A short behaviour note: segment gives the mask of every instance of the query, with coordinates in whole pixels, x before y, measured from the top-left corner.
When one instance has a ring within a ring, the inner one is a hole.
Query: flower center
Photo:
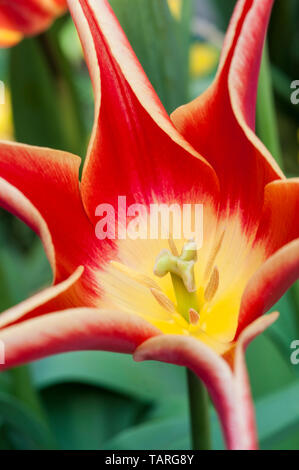
[[[246,279],[242,275],[235,279],[230,276],[230,261],[234,262],[234,257],[227,259],[223,246],[224,234],[221,230],[221,234],[199,249],[193,239],[185,242],[179,240],[176,245],[173,239],[165,240],[127,240],[120,242],[117,260],[111,260],[103,271],[98,272],[100,286],[105,295],[101,300],[101,307],[114,308],[142,317],[157,327],[165,334],[176,334],[191,335],[207,344],[221,354],[232,346],[237,324],[238,315],[243,286]],[[217,267],[221,265],[221,275]],[[153,260],[153,253],[157,255]],[[225,248],[227,251],[227,240]]]
[[[184,244],[180,256],[172,239],[169,240],[170,250],[162,250],[156,259],[156,263],[154,269],[154,274],[159,277],[163,277],[170,273],[177,303],[177,311],[184,317],[186,321],[195,326],[199,323],[201,307],[195,281],[194,271],[194,267],[197,260],[197,246],[193,239]],[[210,279],[204,292],[204,301],[208,302],[212,300],[217,291],[219,284],[219,270],[214,266]]]

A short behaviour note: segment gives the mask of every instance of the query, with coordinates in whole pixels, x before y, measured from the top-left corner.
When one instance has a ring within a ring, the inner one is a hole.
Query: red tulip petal
[[[0,331],[0,338],[5,348],[5,364],[0,365],[0,370],[22,364],[54,354],[80,350],[101,350],[130,353],[134,351],[137,346],[149,338],[161,332],[139,317],[115,311],[106,311],[84,308],[66,310],[38,317]]]
[[[269,258],[252,277],[248,283],[243,294],[240,310],[238,328],[236,336],[249,324],[258,317],[269,310],[299,277],[299,240],[297,239],[286,245]]]
[[[255,448],[258,446],[256,432],[255,412],[252,400],[245,358],[245,351],[250,342],[274,323],[277,319],[279,315],[276,311],[271,314],[261,317],[251,324],[243,331],[238,340],[236,345],[233,362],[233,371],[235,382],[236,403],[238,404],[240,413],[242,420],[240,424],[240,433],[246,435],[246,431],[247,429],[251,430],[251,437],[248,432],[248,443],[244,442],[244,447]],[[238,437],[235,432],[232,437],[231,447],[238,448]],[[235,423],[231,422],[231,426],[233,427]]]
[[[254,413],[248,381],[246,369],[244,365],[243,351],[249,342],[271,324],[277,317],[276,313],[259,320],[244,332],[232,356],[232,367],[221,357],[216,354],[212,349],[190,336],[165,335],[152,338],[140,345],[134,353],[134,357],[136,361],[149,360],[156,360],[175,364],[187,367],[194,371],[207,387],[219,416],[228,449],[255,449],[257,445],[256,438]]]
[[[78,301],[76,293],[76,283],[81,276],[84,270],[84,267],[79,267],[68,279],[56,285],[49,287],[27,299],[19,304],[11,308],[0,314],[0,329],[4,328],[28,319],[42,314],[60,310],[63,308],[69,308],[77,305]]]
[[[36,208],[20,191],[5,180],[0,177],[0,206],[5,209],[15,214],[36,232],[42,240],[44,247],[46,253],[52,268],[55,272],[55,252],[51,235],[48,226],[38,210]]]
[[[21,39],[23,35],[33,35],[39,33],[50,26],[51,23],[55,17],[63,13],[66,9],[66,0],[0,0],[0,47],[7,47],[13,45]]]
[[[273,182],[266,186],[265,191],[263,212],[256,238],[256,243],[261,244],[265,246],[267,256],[269,256],[284,245],[299,237],[299,226],[298,222],[299,204],[299,178],[294,178],[286,180]]]
[[[54,272],[56,271],[55,281],[59,282],[65,279],[80,265],[88,265],[93,266],[99,257],[99,247],[95,245],[96,239],[93,229],[84,211],[80,195],[78,173],[80,162],[80,158],[64,152],[18,144],[0,142],[0,175],[2,179],[0,197],[0,205],[20,218],[41,236]],[[87,269],[83,277],[89,275]],[[93,281],[90,279],[90,288]]]
[[[264,206],[259,228],[256,237],[256,244],[263,246],[268,259],[255,273],[249,281],[243,294],[239,317],[238,335],[242,329],[256,318],[269,310],[299,277],[299,227],[298,223],[299,203],[299,178],[289,179],[289,180],[273,182],[266,186],[265,191]]]
[[[239,0],[236,7],[226,38],[218,74],[214,83],[204,94],[192,102],[176,110],[172,116],[175,125],[182,134],[213,166],[219,178],[224,208],[228,205],[232,211],[239,209],[248,224],[251,218],[253,224],[259,217],[263,202],[264,186],[275,179],[284,177],[282,173],[269,153],[253,133],[257,83],[260,62],[263,44],[273,0]]]
[[[205,384],[212,399],[220,419],[227,446],[230,449],[239,449],[255,447],[254,429],[246,429],[246,423],[241,423],[239,405],[236,401],[236,395],[234,378],[230,367],[222,357],[217,355],[212,349],[190,336],[182,336],[168,335],[166,336],[159,336],[148,340],[137,349],[134,355],[134,359],[138,361],[147,360],[157,360],[187,367],[192,370]],[[242,433],[239,432],[242,424]]]
[[[95,123],[88,154],[83,173],[82,184],[82,193],[84,204],[91,220],[95,220],[95,209],[99,203],[116,203],[118,194],[126,196],[129,204],[137,201],[142,202],[152,200],[153,194],[167,200],[176,196],[188,198],[189,194],[196,193],[200,202],[206,193],[214,193],[217,179],[213,170],[176,131],[145,75],[120,26],[107,0],[69,0],[70,9],[80,36],[92,79],[95,95]]]

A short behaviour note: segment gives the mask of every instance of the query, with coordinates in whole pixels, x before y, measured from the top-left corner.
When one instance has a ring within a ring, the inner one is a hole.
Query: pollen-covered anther
[[[219,271],[217,267],[215,266],[207,286],[204,292],[204,297],[207,302],[211,301],[214,297],[217,291],[219,284]]]
[[[119,272],[127,276],[131,279],[143,285],[148,288],[156,288],[154,289],[160,290],[160,286],[152,279],[150,277],[143,274],[137,272],[125,265],[121,263],[115,261],[111,261],[110,266],[117,270]]]
[[[195,309],[191,308],[189,310],[189,320],[190,324],[196,326],[198,324],[200,316],[198,312]]]
[[[152,294],[161,306],[169,312],[171,313],[175,313],[176,311],[176,309],[174,305],[171,301],[162,291],[155,288],[151,288],[150,290]]]

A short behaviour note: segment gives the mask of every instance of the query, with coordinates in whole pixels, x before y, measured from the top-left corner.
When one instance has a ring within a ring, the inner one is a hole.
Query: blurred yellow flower
[[[13,127],[12,112],[10,96],[9,90],[6,88],[5,90],[3,103],[1,100],[0,109],[0,139],[3,140],[13,140],[14,138]]]
[[[21,33],[13,30],[2,28],[0,30],[0,43],[3,47],[7,47],[12,46],[18,43],[22,38],[23,37]]]
[[[182,0],[168,0],[168,4],[171,12],[174,17],[179,20],[181,16],[182,2]]]
[[[195,78],[201,76],[207,75],[212,72],[217,65],[219,56],[219,52],[217,48],[210,44],[197,42],[192,44],[190,48],[190,71],[191,77]]]

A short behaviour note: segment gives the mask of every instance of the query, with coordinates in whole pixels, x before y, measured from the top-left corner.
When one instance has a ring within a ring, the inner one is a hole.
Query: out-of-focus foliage
[[[59,31],[63,24],[63,20],[59,20],[59,24],[54,25],[51,30],[41,35],[37,38],[23,40],[19,45],[11,49],[9,65],[10,78],[9,82],[12,96],[13,111],[15,134],[17,140],[30,144],[62,149],[81,155],[84,154],[86,139],[85,131],[79,105],[76,87],[73,81],[69,61],[62,50],[58,38]]]
[[[168,112],[172,111],[181,104],[187,101],[188,71],[189,27],[191,16],[192,1],[172,2],[172,6],[177,16],[172,15],[166,1],[130,0],[111,0],[111,4],[119,19],[135,52]]]
[[[0,448],[11,449],[181,449],[190,447],[185,371],[181,368],[158,363],[134,363],[131,357],[111,353],[83,352],[51,357],[28,366],[0,373]],[[0,51],[0,80],[5,81],[7,96],[12,95],[14,132],[16,139],[29,143],[65,149],[84,155],[93,117],[93,100],[90,82],[72,21],[67,17],[60,20],[50,31],[39,37],[25,41],[10,51]],[[221,43],[235,0],[170,0],[171,11],[166,0],[110,0],[142,64],[168,112],[207,89],[215,74]],[[299,367],[290,364],[290,342],[299,337],[298,293],[296,288],[279,302],[277,309],[282,313],[279,321],[249,347],[247,358],[256,407],[259,433],[262,448],[279,449],[299,449]],[[298,174],[298,143],[297,139],[299,106],[290,103],[290,82],[299,78],[298,45],[299,2],[295,0],[276,0],[268,38],[275,102],[284,167],[289,175]],[[51,281],[50,269],[40,242],[21,222],[1,210],[0,215],[0,312],[20,301]],[[0,138],[13,138],[10,116],[11,111],[8,99],[0,114]],[[213,446],[220,449],[223,445],[215,414],[211,408]]]

